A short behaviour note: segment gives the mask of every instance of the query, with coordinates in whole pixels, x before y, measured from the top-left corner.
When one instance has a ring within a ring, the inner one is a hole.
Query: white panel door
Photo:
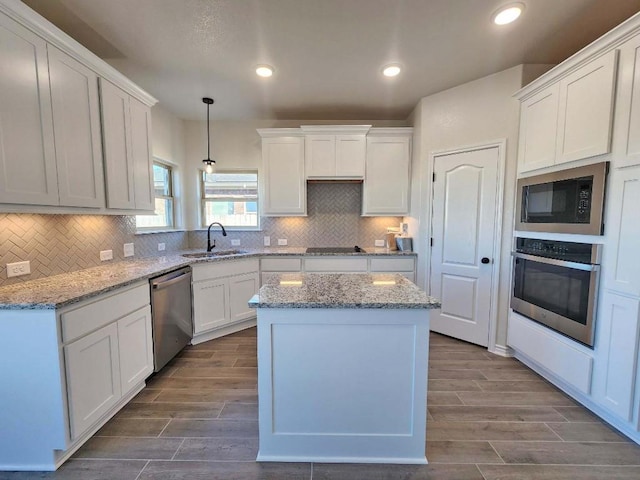
[[[304,161],[304,137],[282,137],[280,138],[263,138],[262,145],[264,180],[263,214],[270,216],[306,216],[306,187]]]
[[[152,373],[154,368],[153,355],[153,345],[150,306],[146,306],[124,317],[117,322],[121,385],[122,395],[125,395],[142,382]]]
[[[560,82],[560,93],[556,163],[561,163],[603,154],[610,152],[611,135],[617,59],[618,50],[613,50],[576,71]]]
[[[336,175],[336,144],[334,135],[305,135],[305,170],[307,178],[322,177],[332,177]]]
[[[228,284],[227,279],[215,279],[193,283],[193,295],[194,329],[194,333],[197,334],[225,325],[229,323],[229,301]]]
[[[491,311],[492,277],[495,266],[492,257],[494,246],[499,147],[492,147],[452,154],[436,156],[434,166],[435,178],[433,196],[431,271],[430,277],[431,295],[441,299],[442,310],[433,310],[431,317],[431,330],[487,347]]]
[[[43,40],[4,15],[0,15],[0,110],[0,203],[58,205],[56,167],[46,46]]]
[[[638,249],[640,238],[640,167],[623,169],[615,169],[610,174],[610,181],[609,197],[607,201],[607,223],[606,228],[607,246],[604,252],[603,272],[606,288],[622,293],[640,297],[640,253]]]
[[[95,73],[66,54],[48,44],[49,68],[52,100],[59,195],[61,205],[83,207],[101,207],[105,205],[98,85],[98,78]]]
[[[554,165],[556,152],[557,123],[559,94],[559,84],[554,84],[521,103],[521,113],[518,156],[518,173],[526,172]]]
[[[366,139],[365,135],[337,135],[335,140],[336,146],[335,161],[336,177],[342,177],[363,178],[365,173]]]
[[[618,74],[618,97],[616,103],[614,141],[615,163],[617,167],[640,165],[640,33],[620,46],[620,56]]]
[[[103,126],[104,152],[107,198],[107,207],[119,209],[135,209],[134,184],[134,169],[132,164],[130,115],[129,110],[129,95],[102,78],[100,86]]]
[[[118,335],[116,322],[107,326],[64,347],[67,376],[67,386],[72,440],[79,437],[116,404],[121,397],[120,370],[118,354]]]
[[[638,362],[638,344],[640,337],[640,309],[638,300],[605,292],[603,303],[600,307],[596,335],[593,391],[594,399],[600,404],[624,420],[629,422],[632,418],[634,403],[635,384]]]
[[[142,210],[155,211],[155,196],[153,182],[151,148],[151,112],[149,107],[131,96],[130,101],[131,148],[134,177],[134,189],[135,209]]]
[[[236,276],[229,278],[229,294],[230,316],[230,321],[235,322],[256,317],[256,310],[248,307],[248,302],[258,291],[259,287],[259,274],[256,272],[243,275]]]

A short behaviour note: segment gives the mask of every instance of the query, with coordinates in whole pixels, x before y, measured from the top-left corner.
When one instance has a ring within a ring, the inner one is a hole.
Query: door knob
[[[488,257],[484,257],[481,259],[481,263],[484,264],[488,264],[490,263],[490,259]]]

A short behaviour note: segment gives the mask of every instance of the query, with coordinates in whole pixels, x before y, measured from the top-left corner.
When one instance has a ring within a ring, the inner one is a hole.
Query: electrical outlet
[[[22,262],[9,263],[6,265],[7,269],[7,278],[31,274],[30,265],[30,261],[20,261]]]
[[[270,236],[264,236],[264,238],[263,245],[268,247],[269,246],[271,245]]]
[[[130,257],[134,256],[134,244],[132,243],[125,243],[124,246],[123,251],[124,249],[124,257]]]
[[[111,250],[103,250],[105,251],[100,251],[100,259],[101,261],[105,261],[112,260],[113,258],[113,251]]]
[[[278,239],[278,246],[287,246],[288,242],[287,239]]]
[[[234,246],[240,246],[241,244],[241,240],[239,239],[232,239],[231,241],[231,245]]]
[[[375,247],[384,247],[385,245],[385,240],[383,239],[378,239],[376,240],[375,241]]]
[[[164,242],[160,242],[159,244],[158,242],[158,251],[164,251],[166,247],[166,246]]]

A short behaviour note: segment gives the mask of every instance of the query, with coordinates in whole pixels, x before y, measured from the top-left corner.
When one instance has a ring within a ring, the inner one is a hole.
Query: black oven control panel
[[[599,263],[599,258],[597,258],[597,246],[593,244],[528,238],[516,237],[516,252],[537,256],[587,264],[595,264]]]

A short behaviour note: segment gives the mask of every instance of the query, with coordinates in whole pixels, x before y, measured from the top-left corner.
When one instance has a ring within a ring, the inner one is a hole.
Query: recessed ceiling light
[[[396,64],[391,64],[384,67],[382,72],[384,76],[390,77],[394,77],[398,75],[401,71],[401,69],[400,65]]]
[[[272,66],[268,65],[258,65],[255,70],[257,75],[263,77],[270,77],[272,76],[274,72],[274,68]]]
[[[502,7],[497,11],[496,11],[492,17],[493,22],[498,25],[505,25],[510,23],[514,21],[519,18],[523,11],[525,7],[523,3],[513,3]]]

